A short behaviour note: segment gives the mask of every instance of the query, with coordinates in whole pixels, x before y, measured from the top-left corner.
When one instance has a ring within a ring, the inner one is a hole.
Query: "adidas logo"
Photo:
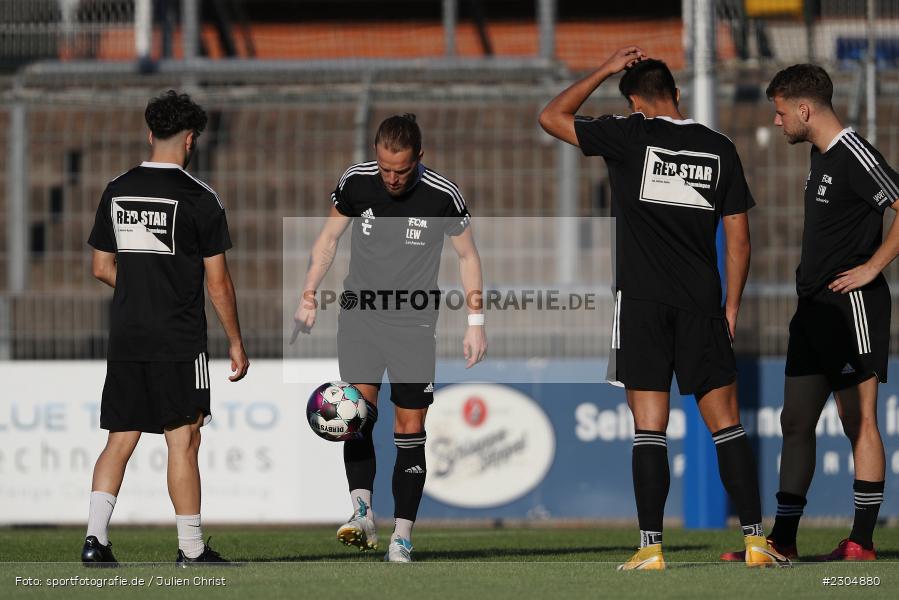
[[[843,368],[841,372],[843,375],[850,374],[857,372],[854,369],[851,364],[847,363]]]
[[[406,474],[407,473],[414,474],[422,474],[425,472],[424,471],[419,465],[415,465],[415,466],[405,469]]]
[[[370,208],[364,211],[361,216],[362,218],[373,219],[375,218],[375,216],[372,209]]]
[[[431,393],[435,392],[433,383],[431,381],[426,387],[423,391],[425,392],[423,393]]]

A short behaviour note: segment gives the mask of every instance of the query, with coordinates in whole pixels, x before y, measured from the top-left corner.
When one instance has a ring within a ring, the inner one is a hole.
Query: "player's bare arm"
[[[117,269],[115,253],[106,252],[94,249],[92,255],[92,273],[95,278],[115,289]]]
[[[735,337],[737,320],[743,291],[747,280],[750,263],[751,247],[748,220],[748,213],[723,216],[723,222],[726,244],[726,288],[725,313],[732,339]]]
[[[246,374],[249,367],[249,362],[243,345],[238,316],[236,297],[233,284],[227,264],[224,253],[204,258],[204,264],[206,272],[206,286],[210,299],[229,340],[229,352],[232,374],[228,379],[233,382],[240,381]]]
[[[539,117],[539,122],[542,128],[550,135],[573,145],[579,145],[574,126],[574,118],[576,113],[593,92],[609,77],[631,66],[646,57],[644,51],[636,46],[628,46],[617,51],[611,56],[596,70],[579,81],[571,85],[557,96],[544,108]]]
[[[828,287],[833,291],[845,294],[862,287],[874,280],[899,253],[899,219],[895,217],[883,242],[871,258],[863,264],[840,274]],[[899,198],[891,206],[894,212],[899,212]]]
[[[290,342],[292,344],[300,331],[309,334],[315,322],[316,312],[315,293],[331,266],[336,255],[339,240],[351,222],[351,218],[340,214],[333,206],[321,231],[312,248],[308,269],[304,283],[300,300],[294,316],[295,326]]]
[[[483,319],[483,281],[480,257],[475,245],[471,225],[461,234],[450,238],[460,260],[460,269],[462,284],[466,299],[469,316],[480,315]],[[463,339],[463,353],[467,361],[466,368],[470,368],[485,358],[487,348],[485,324],[471,324],[472,321],[477,321],[479,317],[472,317],[470,321]]]

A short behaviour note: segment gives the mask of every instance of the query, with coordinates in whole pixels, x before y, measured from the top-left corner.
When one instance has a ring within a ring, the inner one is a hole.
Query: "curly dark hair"
[[[182,131],[193,131],[196,139],[204,129],[207,122],[207,116],[204,110],[197,104],[192,101],[188,94],[180,94],[173,90],[169,90],[163,94],[152,99],[148,104],[145,111],[145,120],[154,137],[161,140],[165,140]]]
[[[796,64],[780,71],[776,74],[767,88],[766,93],[769,100],[776,96],[780,96],[786,99],[795,99],[802,98],[815,101],[824,106],[832,107],[833,84],[828,74],[822,67],[811,64]]]
[[[413,157],[417,157],[421,153],[422,141],[422,135],[414,114],[408,113],[401,115],[394,115],[382,121],[376,133],[374,141],[374,146],[383,145],[393,152],[397,152],[411,148]]]
[[[677,97],[675,80],[669,68],[663,61],[656,59],[646,59],[636,63],[626,70],[619,83],[619,90],[624,97],[629,100],[631,95],[637,95],[647,100],[671,100],[676,103]]]

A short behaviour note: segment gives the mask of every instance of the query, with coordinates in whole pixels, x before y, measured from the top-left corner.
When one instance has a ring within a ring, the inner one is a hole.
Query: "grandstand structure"
[[[603,161],[585,158],[551,140],[536,125],[538,110],[564,85],[622,45],[637,43],[675,68],[687,107],[693,97],[695,10],[711,7],[714,16],[717,126],[736,143],[758,205],[750,214],[753,244],[752,268],[737,340],[738,351],[758,355],[783,355],[795,299],[793,280],[802,235],[802,187],[808,167],[807,146],[789,146],[781,138],[763,90],[777,68],[800,61],[821,62],[835,78],[837,111],[866,136],[876,130],[876,143],[891,164],[899,165],[899,0],[691,0],[643,9],[592,7],[562,0],[385,2],[73,0],[0,0],[0,241],[0,357],[19,359],[104,358],[109,291],[91,277],[86,242],[105,182],[148,156],[142,111],[149,97],[171,87],[189,91],[207,110],[211,119],[192,170],[216,189],[225,204],[236,249],[229,253],[249,354],[260,358],[281,356],[287,306],[283,290],[283,218],[326,216],[332,187],[348,164],[368,158],[369,137],[380,120],[390,114],[413,111],[424,128],[426,163],[455,180],[477,217],[587,218],[609,216],[609,188]],[[573,241],[560,237],[550,259],[519,275],[518,285],[552,285],[563,271],[554,257]],[[628,110],[613,84],[600,89],[584,112],[598,114]],[[536,329],[514,342],[521,347],[558,332]],[[212,327],[211,354],[222,355],[225,342],[218,327]],[[893,318],[893,341],[899,341],[899,319]],[[460,347],[450,332],[444,350]]]

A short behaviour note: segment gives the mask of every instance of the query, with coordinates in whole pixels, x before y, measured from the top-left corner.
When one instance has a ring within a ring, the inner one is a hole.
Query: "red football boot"
[[[857,543],[848,539],[842,540],[837,547],[829,554],[816,557],[816,561],[871,561],[876,560],[876,553],[873,548],[869,550]]]

